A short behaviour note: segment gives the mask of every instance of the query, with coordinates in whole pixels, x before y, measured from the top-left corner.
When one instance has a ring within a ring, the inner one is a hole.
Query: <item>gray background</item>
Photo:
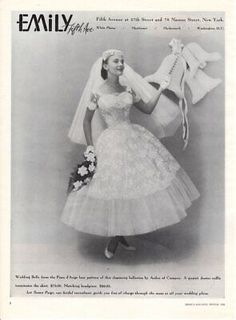
[[[12,275],[12,294],[20,294],[14,287],[14,274],[25,272],[53,273],[58,272],[96,273],[109,272],[124,274],[154,273],[189,274],[208,274],[224,276],[224,32],[209,31],[211,32],[174,31],[162,32],[158,30],[150,31],[136,31],[120,27],[115,31],[98,31],[89,35],[77,34],[73,36],[62,33],[18,33],[16,22],[17,13],[13,13],[12,28],[12,200],[11,233],[12,253],[11,257]],[[192,106],[188,89],[185,93],[189,99],[190,139],[188,148],[182,152],[181,129],[171,138],[162,141],[190,176],[200,192],[201,196],[188,211],[188,217],[178,224],[152,233],[131,238],[130,241],[137,246],[137,252],[133,254],[118,250],[117,255],[113,261],[107,261],[103,256],[103,249],[108,239],[79,233],[61,223],[60,218],[65,202],[68,177],[74,165],[81,159],[82,147],[71,143],[67,136],[70,125],[92,64],[105,49],[118,48],[124,51],[126,60],[137,72],[144,76],[153,73],[167,54],[171,53],[167,45],[173,37],[182,39],[184,44],[196,40],[207,52],[218,51],[223,56],[222,60],[208,64],[205,70],[208,75],[221,78],[223,82],[196,105]],[[222,281],[209,289],[211,296],[220,297],[224,296],[224,285]],[[95,21],[96,13],[74,14],[74,21]]]

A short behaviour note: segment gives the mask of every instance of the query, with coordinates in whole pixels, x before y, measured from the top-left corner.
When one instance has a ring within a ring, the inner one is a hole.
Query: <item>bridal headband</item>
[[[111,49],[104,51],[102,54],[102,58],[104,61],[108,59],[110,57],[116,54],[123,55],[124,55],[122,51],[117,49]]]

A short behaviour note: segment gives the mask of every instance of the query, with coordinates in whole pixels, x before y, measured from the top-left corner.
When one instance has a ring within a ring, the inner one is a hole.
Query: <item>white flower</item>
[[[82,176],[86,175],[87,173],[88,175],[88,171],[86,167],[85,166],[81,166],[78,170],[78,174],[80,174]]]
[[[90,164],[88,168],[90,172],[93,172],[95,169],[95,167],[93,163],[91,164]]]
[[[90,154],[85,155],[87,161],[95,162],[95,155],[92,153],[88,153]]]
[[[90,178],[86,178],[84,181],[86,183],[88,183],[90,180]]]
[[[83,183],[81,182],[83,181],[75,181],[77,182],[73,183],[74,189],[76,191],[81,187]]]

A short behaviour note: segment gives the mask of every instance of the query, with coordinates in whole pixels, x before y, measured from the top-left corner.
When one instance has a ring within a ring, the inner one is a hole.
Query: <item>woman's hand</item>
[[[86,160],[91,162],[94,163],[96,162],[96,158],[95,149],[93,145],[88,145],[84,153],[84,157]]]
[[[142,100],[141,100],[137,103],[135,105],[139,110],[147,114],[151,114],[154,109],[156,106],[163,91],[164,90],[169,86],[171,80],[171,76],[170,75],[166,75],[160,83],[160,86],[158,90],[156,90],[156,93],[151,100],[147,103],[142,102]]]
[[[164,90],[169,86],[171,79],[170,75],[167,75],[160,83],[160,87],[163,91]]]
[[[85,152],[83,153],[86,155],[90,153],[95,153],[95,149],[93,145],[88,145]]]

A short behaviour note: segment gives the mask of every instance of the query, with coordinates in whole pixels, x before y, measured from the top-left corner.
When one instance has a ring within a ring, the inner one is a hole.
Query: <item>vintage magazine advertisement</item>
[[[88,318],[104,317],[129,318],[192,317],[233,318],[233,238],[233,160],[234,142],[232,136],[234,86],[232,69],[235,34],[233,30],[233,1],[227,1],[218,6],[192,0],[192,5],[181,2],[178,10],[171,2],[146,5],[133,1],[127,6],[123,3],[111,5],[96,1],[93,6],[62,2],[55,6],[27,2],[20,4],[1,2],[1,50],[3,63],[1,73],[1,173],[1,254],[0,319],[31,318]]]

